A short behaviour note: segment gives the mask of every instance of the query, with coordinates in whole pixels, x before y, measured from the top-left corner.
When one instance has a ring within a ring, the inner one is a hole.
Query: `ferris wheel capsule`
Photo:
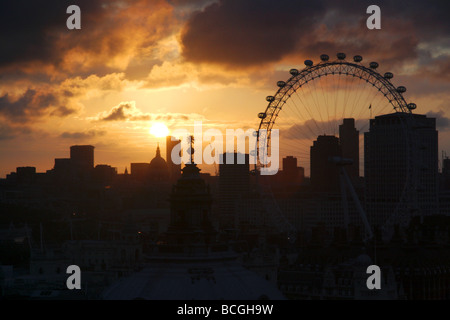
[[[376,62],[371,62],[369,66],[370,66],[371,69],[375,69],[379,67],[379,64]]]
[[[358,63],[362,61],[363,59],[363,57],[359,55],[355,55],[357,56],[354,56],[354,62]]]
[[[277,84],[278,87],[283,88],[286,84],[286,82],[282,81],[278,81]]]
[[[384,78],[387,79],[392,79],[394,77],[393,73],[389,72],[387,72],[384,74]]]
[[[411,110],[415,110],[417,107],[418,106],[414,103],[410,103],[409,105],[408,103],[408,109]]]
[[[267,96],[266,99],[266,101],[271,102],[272,102],[276,99],[275,98],[274,96]]]
[[[396,89],[398,93],[405,93],[407,91],[406,87],[402,86],[400,86]]]
[[[346,54],[344,53],[339,53],[338,52],[337,57],[339,60],[344,60],[346,58]]]
[[[300,72],[296,69],[292,69],[291,68],[290,73],[292,76],[297,76],[299,73]]]
[[[267,116],[268,115],[264,112],[258,114],[258,118],[263,119],[265,119]]]
[[[304,64],[309,67],[313,66],[313,61],[309,60],[305,60]]]
[[[321,61],[325,62],[329,60],[329,56],[326,54],[322,54],[320,57]]]

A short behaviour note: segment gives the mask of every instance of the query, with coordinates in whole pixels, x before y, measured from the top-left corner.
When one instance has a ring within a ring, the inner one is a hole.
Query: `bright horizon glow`
[[[156,137],[159,138],[168,136],[169,132],[169,130],[167,126],[163,123],[154,123],[150,129],[149,132]]]

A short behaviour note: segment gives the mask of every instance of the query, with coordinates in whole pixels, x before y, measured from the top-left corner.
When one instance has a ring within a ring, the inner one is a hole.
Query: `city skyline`
[[[172,130],[182,127],[191,128],[195,120],[203,121],[205,128],[215,128],[223,131],[227,128],[257,128],[258,122],[256,115],[266,107],[265,97],[275,92],[277,80],[286,80],[290,68],[302,69],[306,58],[317,64],[322,53],[334,54],[341,51],[351,56],[361,54],[365,62],[378,61],[380,72],[394,72],[394,84],[407,86],[406,99],[419,105],[415,113],[436,117],[439,134],[439,151],[450,151],[448,102],[450,82],[446,74],[450,60],[449,45],[445,35],[449,27],[446,18],[440,19],[449,4],[439,1],[428,4],[412,1],[406,9],[400,4],[382,1],[382,30],[365,29],[367,3],[363,1],[351,6],[338,6],[330,1],[320,1],[313,6],[301,1],[263,2],[256,6],[248,1],[233,3],[229,1],[142,1],[123,2],[123,7],[103,6],[101,1],[79,4],[82,11],[82,29],[69,31],[65,25],[66,17],[64,3],[55,2],[54,6],[29,5],[20,15],[15,3],[8,3],[2,11],[2,37],[10,44],[0,57],[0,178],[22,166],[35,166],[40,173],[53,167],[52,159],[65,157],[67,145],[95,145],[98,163],[110,164],[121,172],[132,162],[147,162],[153,158],[158,140],[148,132],[154,122],[163,122]],[[20,26],[32,27],[34,31],[28,36]],[[207,26],[211,37],[207,37],[202,26]],[[307,19],[293,19],[298,15],[311,17]],[[234,38],[237,29],[242,36]],[[202,168],[213,173],[215,168]],[[219,24],[227,25],[225,29],[218,28]],[[305,159],[299,159],[301,165],[305,165]],[[266,17],[270,11],[271,19],[256,17]],[[32,48],[46,48],[38,52]]]
[[[195,308],[192,300],[218,300],[223,314],[247,313],[259,305],[281,310],[269,300],[448,300],[450,296],[450,76],[450,2],[442,0],[380,1],[375,4],[368,0],[118,0],[60,0],[36,1],[1,1],[0,15],[0,300],[177,300],[178,310],[162,307],[167,314],[190,314]],[[238,299],[260,301],[241,305],[227,305]],[[212,307],[200,307],[206,316],[220,312]]]

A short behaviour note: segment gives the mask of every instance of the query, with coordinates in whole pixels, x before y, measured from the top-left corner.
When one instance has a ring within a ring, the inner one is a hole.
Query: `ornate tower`
[[[200,170],[195,163],[191,162],[182,169],[182,176],[173,187],[169,200],[171,209],[170,223],[166,235],[168,244],[187,245],[207,245],[214,241],[216,231],[211,222],[211,210],[212,198],[209,187],[200,176]]]

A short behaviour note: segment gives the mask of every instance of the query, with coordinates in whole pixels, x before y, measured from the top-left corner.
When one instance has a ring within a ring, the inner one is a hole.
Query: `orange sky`
[[[395,4],[381,3],[383,15],[382,30],[370,31],[365,28],[365,1],[338,7],[330,1],[320,1],[305,7],[306,1],[185,1],[180,0],[76,1],[82,12],[82,29],[69,31],[66,27],[65,1],[51,0],[45,9],[33,3],[23,11],[13,3],[0,5],[0,39],[3,43],[0,57],[0,178],[20,166],[35,166],[40,173],[53,167],[54,158],[69,157],[69,145],[91,144],[96,147],[95,164],[110,164],[122,172],[132,162],[149,162],[155,155],[156,143],[160,142],[164,153],[164,139],[151,136],[148,131],[154,122],[164,122],[171,130],[192,126],[194,121],[202,120],[205,128],[230,129],[258,127],[257,113],[264,111],[267,105],[265,96],[276,94],[276,80],[288,80],[290,68],[302,69],[305,58],[318,62],[320,54],[327,53],[333,58],[341,50],[351,57],[359,53],[365,57],[364,62],[380,61],[380,72],[395,72],[394,84],[408,86],[407,100],[419,104],[416,113],[436,115],[440,132],[440,149],[450,151],[450,142],[447,130],[449,125],[450,60],[449,23],[442,14],[448,5],[437,1],[442,7],[432,8],[422,20],[416,21],[417,13],[425,10],[418,1],[411,1],[411,8],[399,12]],[[214,172],[214,168],[203,167],[205,171]]]

